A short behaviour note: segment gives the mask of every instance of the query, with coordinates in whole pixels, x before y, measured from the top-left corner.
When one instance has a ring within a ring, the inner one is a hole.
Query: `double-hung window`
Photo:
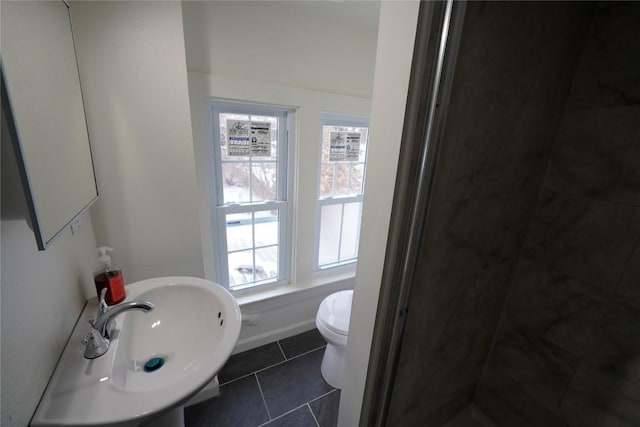
[[[288,140],[289,110],[255,105],[213,101],[210,106],[214,165],[214,216],[215,222],[218,280],[234,291],[263,284],[287,281],[290,268],[289,237],[289,185],[287,175],[289,157]]]
[[[366,167],[366,160],[369,130],[367,119],[325,114],[321,119],[321,135],[320,168],[318,185],[315,257],[315,268],[319,270],[355,262],[357,258],[360,232],[360,226]]]

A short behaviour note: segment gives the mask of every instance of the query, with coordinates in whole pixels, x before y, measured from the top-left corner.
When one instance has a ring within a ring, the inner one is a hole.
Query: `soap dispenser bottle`
[[[125,293],[123,277],[121,270],[113,265],[111,258],[107,253],[114,250],[109,247],[104,246],[97,248],[100,263],[94,274],[94,280],[97,293],[99,298],[101,293],[102,289],[107,288],[105,300],[108,305],[114,305],[124,300],[126,295]]]

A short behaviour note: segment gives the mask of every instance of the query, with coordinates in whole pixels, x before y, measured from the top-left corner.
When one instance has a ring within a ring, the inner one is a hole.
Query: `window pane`
[[[212,112],[211,121],[216,125],[213,129],[215,170],[217,182],[216,189],[216,223],[223,220],[227,239],[218,239],[217,244],[221,264],[227,264],[227,271],[221,272],[219,280],[233,290],[250,288],[257,284],[287,279],[289,257],[287,245],[281,247],[283,235],[288,237],[288,225],[279,223],[285,219],[289,208],[286,202],[289,189],[287,172],[288,140],[282,136],[287,135],[288,110],[215,101],[211,103]]]
[[[322,165],[321,168],[320,185],[320,189],[319,193],[320,197],[330,197],[334,195],[333,188],[334,165]]]
[[[277,194],[277,170],[275,162],[257,162],[252,164],[252,184],[251,182],[252,198],[253,202],[259,201],[276,200]]]
[[[340,261],[344,261],[357,258],[361,213],[361,202],[356,202],[354,203],[348,203],[344,205],[344,210],[343,219],[341,240]]]
[[[366,155],[368,139],[368,133],[369,129],[367,128],[357,128],[357,131],[361,132],[360,147],[360,152],[358,161],[361,162],[365,162],[366,160]]]
[[[226,122],[227,119],[244,120],[248,120],[249,116],[245,114],[222,113],[221,113],[220,116],[220,121],[221,123]]]
[[[252,156],[252,160],[277,160],[278,140],[278,121],[277,117],[265,116],[259,116],[253,115],[249,117],[252,122],[265,123],[269,123],[270,127],[270,131],[271,151],[270,156]]]
[[[278,118],[271,116],[260,116],[240,114],[222,113],[219,115],[220,133],[221,157],[223,161],[228,160],[249,160],[250,158],[254,160],[276,160],[278,149]],[[270,144],[270,154],[267,156],[252,155],[249,147],[254,143],[253,136],[257,137],[256,142],[261,140],[260,135],[253,132],[259,128],[264,128],[268,126],[270,130],[266,136]],[[231,136],[247,136],[247,155],[238,155],[238,147],[242,145],[238,139],[234,145],[229,139],[230,127],[233,128],[239,121],[246,126],[246,134],[237,134]]]
[[[219,115],[220,130],[220,134],[221,156],[222,160],[249,160],[249,156],[229,156],[228,151],[228,139],[227,124],[227,120],[249,120],[249,115],[235,114],[223,113]]]
[[[320,175],[318,193],[320,207],[319,220],[319,233],[316,239],[318,258],[316,267],[329,267],[356,259],[359,245],[361,209],[361,196],[363,196],[369,128],[349,125],[363,122],[359,119],[350,119],[346,116],[334,120],[347,126],[332,124],[322,126],[320,164]],[[327,205],[328,197],[339,198]],[[350,197],[349,204],[343,198]],[[333,204],[340,201],[344,203]]]
[[[250,201],[249,180],[249,163],[242,162],[238,163],[230,163],[226,162],[222,164],[223,192],[223,203],[242,203]]]
[[[352,166],[351,174],[350,189],[350,195],[359,195],[363,193],[364,166],[364,164],[356,164]]]
[[[323,126],[322,135],[322,141],[321,162],[324,163],[329,162],[330,140],[330,134],[333,127]]]
[[[336,126],[323,126],[322,131],[322,145],[321,162],[326,163],[330,161],[331,143],[331,133],[340,132],[345,133],[345,138],[349,133],[349,138],[346,138],[347,142],[351,141],[352,142],[359,139],[360,143],[358,157],[357,159],[352,156],[356,153],[350,150],[355,147],[349,147],[349,154],[345,151],[346,158],[342,160],[358,162],[365,162],[366,158],[366,153],[368,138],[368,128]]]
[[[338,262],[342,208],[341,204],[323,206],[321,210],[318,258],[318,265],[324,265]]]
[[[254,277],[253,272],[254,268],[253,263],[253,250],[247,250],[249,251],[237,252],[228,254],[229,277],[230,287],[232,287],[252,282],[254,281]]]
[[[235,251],[245,249],[253,248],[252,221],[251,213],[241,213],[239,214],[230,214],[226,215],[227,247],[228,251]]]
[[[278,246],[270,246],[264,248],[256,249],[255,253],[256,261],[255,276],[256,274],[256,281],[271,279],[274,279],[278,277]]]
[[[255,213],[255,246],[258,247],[278,244],[279,225],[278,220],[278,211],[260,211]]]
[[[336,168],[336,176],[335,195],[347,195],[349,192],[349,164],[338,164]]]

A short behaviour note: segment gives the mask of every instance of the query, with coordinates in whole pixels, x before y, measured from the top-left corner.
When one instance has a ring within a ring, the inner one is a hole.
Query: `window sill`
[[[314,273],[311,284],[305,286],[293,284],[292,283],[267,285],[256,289],[250,289],[233,292],[233,295],[241,308],[254,304],[269,301],[275,303],[280,299],[285,296],[294,298],[297,297],[303,298],[324,292],[326,287],[347,287],[352,288],[355,276],[355,264],[352,268],[344,269],[340,269],[340,271],[321,271]]]

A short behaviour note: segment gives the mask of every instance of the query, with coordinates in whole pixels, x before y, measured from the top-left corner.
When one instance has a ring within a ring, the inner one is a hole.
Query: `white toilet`
[[[338,389],[342,389],[342,380],[344,368],[344,357],[348,339],[348,333],[353,293],[353,289],[334,293],[325,298],[320,305],[316,318],[316,325],[319,331],[327,343],[321,366],[321,372],[323,377],[328,384]]]

